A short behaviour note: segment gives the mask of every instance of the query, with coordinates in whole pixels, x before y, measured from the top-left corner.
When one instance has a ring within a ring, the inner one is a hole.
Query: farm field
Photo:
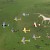
[[[50,22],[49,25],[47,20],[45,24],[45,21],[42,23],[43,18],[42,17],[38,17],[41,13],[42,14],[47,17],[50,18],[50,0],[0,0],[0,50],[50,50],[50,38],[47,37],[47,33],[48,33],[50,37]],[[26,39],[30,39],[30,42],[25,42],[25,43],[24,45],[21,41],[24,36]],[[37,39],[36,40],[32,38],[33,34],[35,34],[35,36],[41,36],[41,38]],[[24,28],[24,27],[27,29],[31,29],[29,30],[31,31],[26,33],[22,31]],[[34,27],[33,25],[35,21],[37,24],[40,24],[40,26]],[[7,25],[9,24],[9,26],[7,26],[6,25],[4,29],[2,25],[4,21],[6,24]],[[14,18],[17,17],[18,19],[21,18],[21,20],[15,21]],[[14,30],[18,30],[14,32],[11,31],[12,27]],[[28,15],[23,16],[23,13],[30,14]],[[39,12],[40,14],[38,14]],[[47,27],[44,27],[45,26]]]

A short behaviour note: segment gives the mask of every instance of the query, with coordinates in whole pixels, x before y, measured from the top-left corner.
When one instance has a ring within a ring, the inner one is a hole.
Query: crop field
[[[48,20],[45,21],[45,20],[43,21],[43,18],[40,16],[41,17],[37,17],[41,14],[43,14],[45,17],[50,18],[50,0],[0,0],[0,50],[50,50],[50,23],[48,25],[48,23],[50,20],[46,21]],[[30,42],[26,41],[24,45],[21,41],[24,36],[26,40],[30,39]],[[26,32],[26,34],[23,30],[24,28],[29,29],[30,29],[30,32]],[[32,38],[35,33],[35,35],[36,37],[41,36],[40,38],[36,38],[36,40],[33,38]],[[35,21],[37,25],[39,24],[41,25],[36,27],[32,24],[34,24]],[[17,17],[18,19],[21,18],[21,20],[15,21],[14,18]],[[3,28],[3,22],[7,23],[6,24],[5,28]],[[25,13],[24,15],[22,14]],[[42,20],[43,22],[43,23],[42,24]],[[47,35],[48,33],[49,35]]]

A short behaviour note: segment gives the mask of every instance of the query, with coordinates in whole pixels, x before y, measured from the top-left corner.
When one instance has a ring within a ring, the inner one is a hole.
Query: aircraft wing
[[[33,34],[33,38],[36,40],[35,34],[34,36]]]
[[[17,17],[16,16],[14,20],[17,21]]]
[[[23,31],[26,33],[26,29],[25,27]]]
[[[21,41],[24,45],[25,43],[25,37],[23,37]]]
[[[6,25],[4,21],[2,25],[3,25],[3,28],[5,28],[5,24]]]

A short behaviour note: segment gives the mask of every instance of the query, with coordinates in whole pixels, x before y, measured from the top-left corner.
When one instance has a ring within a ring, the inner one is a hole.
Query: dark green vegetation
[[[45,25],[49,26],[50,24],[49,25],[46,23],[47,24],[43,24],[41,23],[42,19],[43,18],[38,18],[38,14],[33,14],[36,13],[41,13],[45,15],[46,16],[50,17],[50,0],[0,0],[0,50],[50,50],[49,46],[50,48],[50,45],[45,45],[50,43],[50,39],[46,38],[46,36],[47,34],[45,33],[50,33],[50,28],[49,27],[47,28],[40,27],[38,28],[34,28],[32,25],[34,21],[41,24],[42,25]],[[21,42],[21,40],[24,35],[26,38],[27,39],[31,39],[31,42],[29,43],[26,42],[26,44],[24,46]],[[32,39],[32,35],[35,34],[38,36],[40,35],[41,37],[42,35],[41,39],[37,39],[37,40]],[[26,34],[22,31],[24,27],[26,27],[32,31],[30,32],[29,32]],[[17,16],[19,18],[20,17],[23,19],[20,21],[16,21],[18,22],[14,21],[14,16]],[[2,27],[2,24],[5,20],[6,24],[10,23],[8,24],[10,24],[9,28],[8,26],[5,28]],[[22,14],[23,12],[31,14],[29,16],[23,17]],[[11,29],[12,27],[17,30],[19,29],[19,31],[17,32],[13,32],[12,34]],[[42,48],[39,48],[40,47]]]

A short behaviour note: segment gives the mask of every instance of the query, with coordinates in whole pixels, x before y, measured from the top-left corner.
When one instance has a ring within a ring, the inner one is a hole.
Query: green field
[[[40,26],[40,27],[35,28],[33,25],[34,21],[35,22],[39,23],[44,26],[44,25],[49,26],[50,26],[50,23],[49,25],[47,20],[46,24],[44,23],[42,24],[42,18],[38,18],[38,14],[33,14],[36,13],[40,13],[46,16],[46,17],[50,17],[50,0],[0,0],[0,50],[50,50],[50,45],[44,45],[47,44],[45,43],[50,44],[50,39],[46,38],[47,33],[49,33],[50,35],[50,27],[45,28]],[[26,42],[25,46],[22,42],[21,44],[21,41],[22,37],[26,37],[26,39],[30,39],[31,41],[30,42]],[[40,34],[41,38],[40,39],[34,40],[32,37],[33,34],[36,34],[36,36],[39,36]],[[22,31],[24,27],[25,27],[31,30],[31,31],[26,33],[26,34]],[[6,28],[3,28],[2,25],[3,22],[6,22],[6,24],[10,24],[9,28],[7,25]],[[14,21],[15,16],[18,16],[16,17],[23,19],[20,21]],[[27,16],[22,16],[22,13],[28,13],[31,15]],[[11,32],[12,27],[13,28],[16,30],[20,30],[17,32]],[[35,46],[36,44],[40,46],[42,47],[40,48],[38,48]],[[40,41],[43,40],[45,41]]]

